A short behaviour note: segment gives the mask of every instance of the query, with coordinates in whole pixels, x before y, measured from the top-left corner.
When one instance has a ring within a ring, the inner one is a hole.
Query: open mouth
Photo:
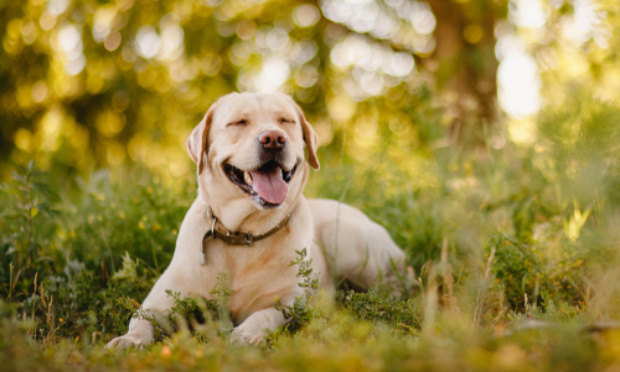
[[[288,193],[288,185],[297,168],[299,162],[290,170],[285,170],[278,162],[271,160],[260,167],[256,169],[247,171],[242,170],[230,164],[225,164],[223,168],[230,181],[251,197],[260,205],[266,207],[274,207],[278,206],[284,202]]]

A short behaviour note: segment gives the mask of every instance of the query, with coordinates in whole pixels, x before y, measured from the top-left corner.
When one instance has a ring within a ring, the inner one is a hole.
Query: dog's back
[[[396,245],[388,233],[383,227],[369,219],[364,213],[353,207],[333,200],[319,199],[308,199],[314,226],[314,240],[323,249],[332,277],[346,280],[359,289],[366,290],[380,279],[393,286],[396,295],[403,289],[403,280],[413,281],[413,274],[406,268],[404,252]]]

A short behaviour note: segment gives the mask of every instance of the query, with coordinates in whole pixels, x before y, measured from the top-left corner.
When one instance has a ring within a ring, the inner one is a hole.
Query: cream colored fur
[[[253,344],[261,341],[267,332],[287,322],[282,313],[274,308],[276,297],[289,306],[304,291],[298,286],[297,267],[288,266],[296,257],[296,250],[307,249],[313,271],[318,277],[321,289],[331,293],[335,290],[332,275],[348,280],[364,290],[381,277],[393,283],[405,272],[404,254],[394,243],[385,230],[352,207],[330,200],[306,200],[302,194],[311,167],[318,169],[319,165],[316,155],[316,135],[299,108],[288,95],[275,94],[232,93],[221,98],[212,106],[187,141],[188,153],[197,164],[198,182],[198,195],[182,222],[172,261],[142,304],[142,310],[163,322],[174,302],[165,291],[180,292],[182,296],[199,296],[209,299],[218,275],[227,272],[228,288],[234,292],[229,298],[228,306],[235,326],[231,336],[234,341]],[[233,184],[224,171],[224,164],[230,164],[242,170],[250,170],[260,166],[258,135],[268,129],[284,133],[287,143],[281,167],[289,170],[299,165],[288,184],[289,191],[284,202],[276,208],[266,208]],[[228,245],[220,240],[208,240],[206,265],[200,265],[201,240],[211,223],[210,209],[228,229],[259,235],[270,230],[290,212],[292,216],[287,226],[265,240],[257,241],[250,247]],[[153,329],[150,321],[135,317],[130,321],[128,333],[109,341],[108,347],[144,346],[153,341]],[[306,148],[308,153],[308,163],[304,162]]]

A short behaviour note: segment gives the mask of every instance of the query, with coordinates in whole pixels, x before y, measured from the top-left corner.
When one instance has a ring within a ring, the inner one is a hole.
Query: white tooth
[[[250,173],[250,172],[245,171],[247,172],[244,172],[244,180],[247,185],[252,186],[253,182],[253,179]]]

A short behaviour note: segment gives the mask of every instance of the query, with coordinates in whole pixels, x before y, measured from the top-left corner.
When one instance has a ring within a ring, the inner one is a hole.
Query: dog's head
[[[280,94],[233,93],[222,97],[213,104],[199,124],[194,129],[186,143],[189,154],[196,163],[201,192],[210,204],[219,201],[229,203],[244,200],[262,209],[278,207],[288,203],[300,195],[307,178],[307,167],[304,162],[305,147],[307,148],[309,165],[314,169],[319,169],[319,163],[316,155],[317,137],[298,105],[288,95]]]

